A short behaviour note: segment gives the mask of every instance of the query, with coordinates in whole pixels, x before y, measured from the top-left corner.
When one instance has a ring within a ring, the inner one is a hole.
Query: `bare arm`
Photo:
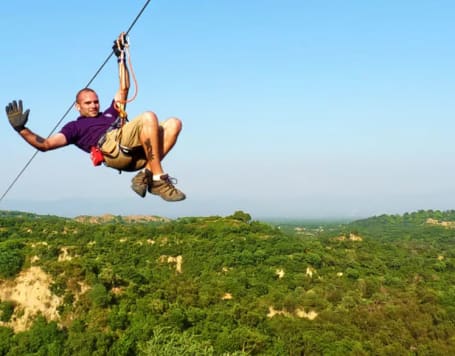
[[[119,64],[119,81],[120,83],[119,88],[115,96],[115,101],[118,102],[126,104],[127,99],[130,86],[130,81],[129,72],[126,64],[124,61],[120,61]]]
[[[130,77],[128,68],[126,64],[126,56],[124,48],[128,45],[125,38],[125,33],[121,33],[117,41],[117,46],[119,47],[118,58],[119,82],[119,88],[115,96],[115,101],[125,105],[126,106],[127,99],[130,86]]]
[[[25,128],[19,131],[20,136],[28,143],[32,146],[41,151],[46,151],[55,149],[64,146],[68,144],[66,137],[61,133],[54,134],[47,138],[44,138],[38,135],[27,128]]]

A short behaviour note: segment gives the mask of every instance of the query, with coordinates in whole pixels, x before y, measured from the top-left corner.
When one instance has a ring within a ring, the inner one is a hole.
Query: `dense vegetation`
[[[119,217],[109,222],[94,224],[59,217],[0,211],[0,286],[12,281],[22,272],[36,265],[52,277],[51,292],[61,300],[56,321],[39,314],[27,330],[15,332],[10,323],[21,314],[20,305],[10,300],[0,300],[0,355],[366,355],[455,355],[455,225],[455,211],[422,211],[401,215],[385,215],[343,224],[278,225],[253,221],[247,213],[237,212],[227,217],[190,217],[167,222],[130,223]],[[71,258],[61,258],[63,251]]]

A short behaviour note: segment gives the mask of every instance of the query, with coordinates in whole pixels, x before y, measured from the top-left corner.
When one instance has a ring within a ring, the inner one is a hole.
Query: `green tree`
[[[11,347],[14,334],[13,330],[5,327],[0,326],[0,355],[7,355]]]
[[[14,313],[15,305],[13,302],[9,301],[4,301],[6,302],[0,302],[0,321],[5,322],[9,322],[13,313]]]
[[[110,300],[110,296],[106,288],[103,284],[97,283],[99,284],[95,284],[90,292],[90,297],[94,305],[100,307],[105,307],[109,304]]]
[[[246,213],[242,211],[236,211],[235,213],[230,216],[227,217],[230,218],[241,221],[247,223],[248,223],[251,221],[251,217],[250,214]]]
[[[9,278],[15,276],[21,269],[24,262],[25,258],[23,251],[22,252],[23,245],[22,243],[8,241],[0,243],[0,278]]]
[[[183,354],[192,355],[210,356],[214,355],[213,347],[207,342],[200,340],[195,336],[188,333],[175,332],[172,328],[164,327],[159,327],[154,330],[152,338],[145,343],[141,343],[139,347],[140,354],[146,356],[156,356],[154,355],[166,356],[185,355]]]
[[[32,326],[28,331],[17,334],[14,338],[14,344],[10,349],[10,354],[15,355],[29,355],[33,354],[40,355],[59,356],[64,354],[64,345],[66,338],[66,334],[63,330],[59,329],[55,322],[48,323],[44,317],[40,316],[35,319],[35,320]]]

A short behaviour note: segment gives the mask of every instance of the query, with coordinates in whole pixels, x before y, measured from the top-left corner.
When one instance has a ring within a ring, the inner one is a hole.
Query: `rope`
[[[40,150],[36,150],[34,153],[17,175],[0,198],[0,204],[4,198],[12,188],[18,180],[23,173],[28,167],[36,156]],[[114,53],[113,50],[107,57],[98,69],[85,86],[85,87],[89,87],[95,79],[105,66]],[[76,101],[74,100],[61,118],[53,128],[48,136],[48,137],[52,135],[56,130],[75,105]],[[125,34],[128,35],[150,2],[152,0],[147,0],[138,14],[129,27]]]
[[[130,75],[132,77],[134,84],[135,91],[132,97],[123,101],[119,100],[115,102],[114,108],[119,112],[119,116],[121,117],[121,126],[122,128],[127,118],[127,113],[125,109],[126,105],[126,104],[130,103],[136,99],[138,92],[138,84],[137,80],[132,63],[131,58],[131,56],[129,50],[129,44],[128,44],[124,46],[125,52],[125,54],[127,58]]]

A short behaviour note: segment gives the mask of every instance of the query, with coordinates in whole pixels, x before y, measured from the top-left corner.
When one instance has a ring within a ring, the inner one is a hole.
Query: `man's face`
[[[90,117],[95,117],[98,115],[100,106],[98,97],[96,93],[89,91],[85,91],[80,93],[76,104],[76,108],[79,112],[81,116]]]

